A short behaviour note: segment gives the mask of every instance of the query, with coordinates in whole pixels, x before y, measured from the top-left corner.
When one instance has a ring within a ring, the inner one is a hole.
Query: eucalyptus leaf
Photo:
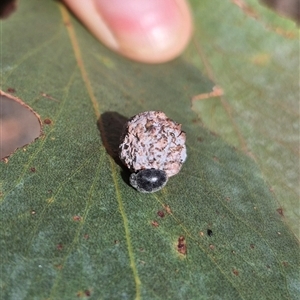
[[[299,295],[299,245],[297,239],[283,217],[276,197],[270,188],[260,164],[227,137],[208,130],[201,109],[194,107],[191,96],[210,92],[215,84],[187,51],[184,57],[162,65],[144,65],[123,59],[102,46],[61,4],[51,1],[20,1],[18,11],[2,23],[2,91],[13,88],[17,97],[21,98],[45,120],[41,137],[33,143],[15,152],[7,161],[0,164],[1,237],[0,241],[1,261],[1,295],[3,299],[75,299],[79,298],[100,299],[297,299]],[[188,158],[179,174],[169,179],[165,188],[154,194],[140,194],[127,183],[129,175],[116,158],[117,139],[124,120],[138,113],[150,110],[162,110],[172,119],[181,123],[186,134]],[[208,9],[210,1],[195,2],[195,17],[206,4]],[[224,90],[235,90],[229,81]],[[221,6],[224,1],[211,1]],[[241,96],[247,103],[246,91]],[[242,13],[233,6],[238,16]],[[197,31],[203,30],[197,24]]]

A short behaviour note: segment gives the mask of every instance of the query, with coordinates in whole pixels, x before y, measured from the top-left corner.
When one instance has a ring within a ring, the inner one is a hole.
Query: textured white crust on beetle
[[[175,122],[168,118],[163,112],[157,111],[147,111],[139,114],[130,119],[125,126],[124,131],[119,148],[120,152],[119,153],[121,161],[133,172],[136,172],[143,169],[149,169],[153,168],[165,171],[168,177],[171,177],[179,172],[183,163],[187,157],[185,144],[186,138],[185,132],[181,131],[181,124]]]

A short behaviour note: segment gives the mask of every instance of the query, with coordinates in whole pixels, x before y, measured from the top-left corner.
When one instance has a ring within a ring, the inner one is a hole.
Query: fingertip
[[[142,0],[138,1],[132,0],[123,1],[115,0],[79,0],[75,1],[71,0],[64,0],[67,4],[96,37],[103,42],[106,46],[124,56],[137,61],[148,63],[160,63],[168,61],[180,55],[187,45],[191,37],[193,28],[192,23],[192,19],[189,7],[185,0]]]

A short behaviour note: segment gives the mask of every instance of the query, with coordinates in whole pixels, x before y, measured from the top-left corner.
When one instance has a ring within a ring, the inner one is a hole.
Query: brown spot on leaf
[[[187,252],[187,248],[185,238],[184,236],[180,236],[178,239],[177,250],[180,254],[186,255]]]
[[[80,292],[77,292],[76,296],[79,298],[82,297],[83,294],[82,291],[78,291]]]
[[[116,245],[118,245],[120,243],[119,240],[115,240],[114,243]]]
[[[283,217],[284,216],[283,209],[284,208],[279,208],[275,211],[277,211],[279,215]]]
[[[59,270],[60,270],[64,267],[60,264],[56,265],[54,267]]]
[[[54,98],[50,95],[45,93],[41,93],[42,96],[53,101],[58,102],[60,101]]]
[[[219,97],[223,96],[224,92],[222,88],[218,86],[214,86],[212,90],[212,92],[204,93],[196,95],[192,97],[192,102],[199,100],[203,100],[212,98],[217,97]]]
[[[88,234],[84,234],[83,238],[87,240],[88,238],[89,240],[89,235]]]
[[[238,276],[239,275],[239,271],[237,269],[233,269],[232,271],[234,275]]]
[[[162,218],[166,215],[165,214],[164,212],[160,210],[160,211],[157,212],[157,215]]]
[[[44,124],[48,125],[52,124],[52,123],[51,119],[47,118],[45,119],[44,120]]]
[[[57,250],[61,251],[63,249],[63,245],[64,244],[60,243],[56,246]]]
[[[216,162],[219,162],[219,158],[217,156],[213,156],[213,160]]]
[[[30,170],[30,171],[34,173],[35,171],[36,173],[36,168],[35,167],[31,167]]]
[[[78,215],[74,215],[76,216],[73,216],[73,221],[81,221],[82,219],[82,217]]]
[[[165,211],[169,214],[173,214],[172,213],[171,209],[169,205],[164,205],[164,207]]]
[[[253,249],[255,248],[255,245],[254,244],[250,244],[250,248]]]
[[[85,290],[84,292],[85,296],[89,297],[90,295],[91,297],[91,291],[89,290]]]
[[[287,261],[283,261],[282,264],[285,268],[286,267],[288,266],[288,262]]]
[[[210,134],[216,137],[218,137],[218,134],[215,132],[210,130],[210,132],[209,130]]]
[[[201,143],[202,141],[203,143],[203,138],[199,137],[198,136],[197,141]]]
[[[159,223],[157,221],[153,220],[152,222],[151,220],[151,225],[155,227],[158,227],[159,225]]]
[[[17,91],[13,88],[8,88],[7,91],[9,93],[14,93]]]
[[[212,244],[210,244],[209,247],[212,251],[213,250],[215,249],[215,246]]]

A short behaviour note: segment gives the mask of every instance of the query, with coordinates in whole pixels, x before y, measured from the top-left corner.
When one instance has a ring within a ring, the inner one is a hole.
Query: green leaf
[[[211,97],[205,100],[194,101],[193,108],[198,114],[204,124],[211,130],[222,136],[228,143],[237,147],[255,159],[264,177],[274,192],[279,207],[283,209],[285,220],[299,240],[300,236],[299,224],[300,214],[299,198],[300,194],[299,183],[299,39],[299,32],[293,22],[278,16],[274,12],[263,6],[257,0],[237,1],[206,1],[193,1],[196,29],[194,40],[185,56],[192,64],[200,68],[213,82],[224,90],[224,96],[216,98]]]
[[[2,91],[14,87],[17,96],[33,108],[44,119],[50,119],[52,124],[44,124],[42,136],[35,142],[15,152],[6,163],[0,163],[1,218],[1,294],[4,299],[71,299],[88,297],[94,299],[294,299],[299,297],[299,246],[295,235],[282,219],[276,197],[281,201],[281,195],[275,191],[276,196],[270,191],[263,168],[251,158],[229,144],[235,144],[234,139],[220,131],[222,138],[207,130],[201,106],[197,108],[190,100],[193,95],[210,92],[214,85],[201,70],[199,59],[192,56],[157,66],[143,65],[120,58],[102,46],[57,2],[20,1],[19,10],[2,24]],[[171,178],[163,190],[154,194],[139,194],[127,184],[128,176],[109,154],[113,154],[118,129],[124,119],[145,110],[162,110],[171,118],[181,123],[187,134],[188,159],[180,173]],[[194,4],[196,16],[204,8],[209,9],[209,1]],[[230,81],[226,84],[220,81],[221,88],[235,92],[238,85]],[[186,255],[178,253],[178,245],[183,236],[186,244]],[[249,93],[241,93],[238,89],[242,105],[246,105]],[[231,4],[228,14],[233,11],[237,17],[245,15]],[[211,1],[220,6],[210,16],[216,19],[217,13],[225,1]],[[219,128],[227,124],[220,119],[213,117]],[[213,101],[218,105],[218,98],[204,102],[208,105]],[[205,16],[207,25],[211,22],[208,12]],[[229,104],[238,106],[238,101],[232,99]],[[241,121],[237,127],[248,127]],[[229,23],[236,19],[227,15]],[[262,29],[254,31],[263,36]],[[211,237],[207,233],[208,229],[212,230]],[[197,24],[197,32],[203,31]]]

